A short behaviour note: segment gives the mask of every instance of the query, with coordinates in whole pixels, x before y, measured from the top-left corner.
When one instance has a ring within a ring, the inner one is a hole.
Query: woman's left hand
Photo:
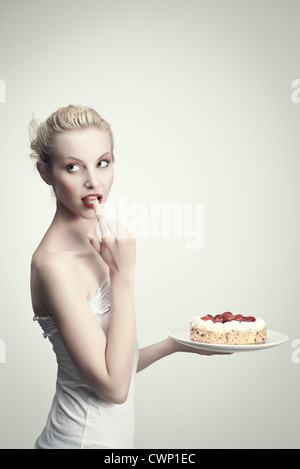
[[[233,353],[219,352],[211,351],[190,346],[182,344],[176,341],[170,337],[166,338],[167,346],[168,346],[170,351],[170,354],[177,352],[181,352],[194,353],[201,355],[211,356],[212,355],[230,355]]]

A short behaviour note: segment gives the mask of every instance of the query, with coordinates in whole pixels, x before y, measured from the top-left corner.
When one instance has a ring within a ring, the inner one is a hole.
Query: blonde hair
[[[113,158],[113,136],[110,124],[103,119],[94,109],[82,106],[69,105],[69,106],[61,108],[51,114],[46,121],[39,124],[35,121],[31,121],[30,128],[31,133],[30,138],[31,142],[30,146],[32,151],[30,155],[34,160],[41,161],[50,167],[54,151],[54,137],[58,134],[70,131],[92,127],[107,131],[110,135]]]

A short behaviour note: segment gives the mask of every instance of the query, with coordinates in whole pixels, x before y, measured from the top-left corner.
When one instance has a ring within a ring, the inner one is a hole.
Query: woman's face
[[[92,127],[90,128],[70,131],[57,135],[54,140],[55,150],[52,161],[51,182],[56,195],[58,207],[59,208],[75,215],[88,219],[94,218],[93,201],[97,198],[101,203],[107,200],[113,181],[114,174],[113,167],[113,159],[110,136],[107,131]]]

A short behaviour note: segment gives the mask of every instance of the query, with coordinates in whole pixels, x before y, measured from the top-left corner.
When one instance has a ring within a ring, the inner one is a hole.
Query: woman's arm
[[[219,353],[202,350],[184,345],[179,343],[169,337],[159,342],[151,345],[144,348],[140,349],[139,354],[139,359],[137,368],[137,372],[141,371],[149,366],[153,363],[159,360],[176,352],[196,353],[200,355],[214,355]]]
[[[95,204],[95,212],[101,233],[101,240],[99,253],[102,258],[109,268],[110,273],[111,305],[111,316],[105,357],[107,370],[111,378],[116,384],[121,402],[126,401],[132,374],[136,342],[135,311],[135,265],[136,251],[135,240],[127,230],[120,223],[107,220],[100,205]]]
[[[106,350],[106,367],[111,379],[115,384],[121,402],[125,402],[127,398],[133,367],[136,343],[135,309],[134,292],[134,279],[120,274],[112,274],[110,277],[111,293],[111,317]]]

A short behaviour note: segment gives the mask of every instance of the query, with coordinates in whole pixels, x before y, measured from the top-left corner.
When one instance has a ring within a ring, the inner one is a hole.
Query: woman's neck
[[[68,245],[76,247],[82,247],[82,243],[86,243],[92,237],[97,237],[96,232],[96,226],[97,222],[96,218],[94,219],[85,219],[70,212],[66,210],[58,205],[52,222],[50,227],[51,231],[55,231],[58,235],[67,240]]]

